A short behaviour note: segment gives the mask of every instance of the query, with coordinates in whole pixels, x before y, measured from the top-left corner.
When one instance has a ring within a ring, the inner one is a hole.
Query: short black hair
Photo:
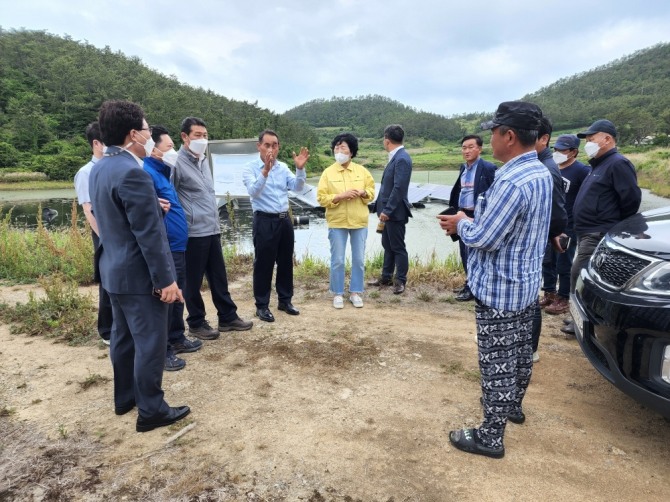
[[[495,133],[495,130],[499,130],[500,134],[504,134],[510,130],[514,131],[520,143],[525,147],[534,146],[538,138],[538,130],[533,130],[517,128],[511,126],[501,125],[493,129],[492,133]]]
[[[401,125],[397,124],[391,124],[386,127],[384,131],[384,138],[389,140],[395,144],[401,144],[403,141],[405,133]]]
[[[93,141],[96,140],[102,142],[102,140],[99,122],[97,121],[92,122],[86,127],[85,134],[88,142],[91,147],[93,146]]]
[[[474,139],[479,147],[483,147],[483,139],[478,135],[467,135],[462,138],[462,139],[460,143],[462,147],[464,142],[469,140]]]
[[[258,139],[258,143],[261,143],[265,135],[270,135],[276,137],[279,142],[279,138],[278,135],[274,130],[270,129],[265,129],[259,134]]]
[[[145,119],[145,114],[141,106],[135,103],[124,100],[110,100],[103,103],[100,109],[98,120],[100,128],[102,140],[105,145],[111,146],[122,145],[131,130],[142,130],[143,122]]]
[[[538,131],[538,139],[544,135],[549,135],[548,142],[551,138],[551,135],[553,131],[553,125],[551,121],[548,117],[543,115],[540,119],[540,125]]]
[[[169,135],[168,130],[164,126],[158,125],[150,125],[151,132],[151,136],[154,141],[156,146],[161,143],[163,135]]]
[[[192,126],[196,125],[197,126],[207,127],[205,123],[202,119],[195,117],[188,117],[182,120],[181,127],[181,133],[185,133],[186,135],[190,134]]]
[[[334,138],[331,143],[331,151],[334,151],[335,146],[345,142],[348,146],[351,153],[351,158],[356,157],[358,150],[358,140],[353,134],[349,133],[341,133]]]

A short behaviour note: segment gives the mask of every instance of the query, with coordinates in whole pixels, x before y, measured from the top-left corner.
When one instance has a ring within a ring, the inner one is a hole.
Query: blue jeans
[[[351,278],[349,291],[353,293],[363,293],[364,287],[365,245],[368,231],[367,227],[358,229],[334,228],[329,228],[328,234],[330,243],[331,258],[330,277],[330,291],[338,296],[344,294],[345,269],[345,253],[347,240],[350,236],[351,253],[352,257]]]

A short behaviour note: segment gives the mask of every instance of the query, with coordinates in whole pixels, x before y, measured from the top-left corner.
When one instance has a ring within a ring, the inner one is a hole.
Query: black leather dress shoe
[[[380,278],[378,278],[367,282],[367,285],[373,287],[378,287],[389,286],[393,284],[393,281],[390,279]]]
[[[256,316],[261,320],[267,322],[273,322],[276,320],[275,319],[269,308],[265,307],[266,308],[257,308],[256,312]]]
[[[171,407],[167,413],[163,415],[151,418],[144,418],[139,415],[136,424],[136,432],[145,432],[150,431],[156,428],[170,425],[186,417],[190,412],[190,408],[187,406],[182,406],[178,407]]]
[[[293,306],[292,303],[288,302],[289,303],[279,303],[278,306],[278,310],[283,311],[290,315],[299,315],[300,311]]]
[[[404,293],[405,289],[405,284],[400,282],[396,282],[393,289],[393,294],[399,295],[400,294]]]
[[[120,406],[116,406],[115,409],[115,414],[120,416],[125,414],[129,412],[135,407],[136,404],[137,403],[133,402],[126,405]]]
[[[455,298],[458,301],[471,301],[475,298],[470,289],[467,285],[462,290]]]

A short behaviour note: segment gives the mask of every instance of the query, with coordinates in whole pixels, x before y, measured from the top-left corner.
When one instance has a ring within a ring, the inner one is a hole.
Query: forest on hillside
[[[0,29],[0,167],[44,172],[52,179],[71,179],[91,152],[83,136],[86,125],[96,119],[101,102],[110,99],[126,99],[142,104],[150,124],[161,124],[167,127],[176,142],[181,121],[186,115],[204,118],[211,139],[245,138],[254,137],[265,128],[273,128],[281,135],[284,154],[299,145],[313,146],[317,140],[313,130],[253,104],[228,99],[209,90],[180,83],[175,76],[167,76],[149,68],[137,57],[129,57],[108,47],[99,49],[87,43],[53,35],[44,31],[4,30]],[[319,162],[317,156],[309,162]]]
[[[330,99],[316,99],[298,106],[284,113],[284,117],[315,127],[342,127],[361,137],[382,138],[384,127],[392,123],[402,123],[408,137],[421,138],[438,141],[457,141],[463,136],[464,131],[458,121],[436,114],[417,110],[386,97],[375,95],[348,98],[335,96]]]
[[[553,121],[555,129],[576,129],[584,127],[599,118],[607,118],[617,126],[621,143],[627,144],[639,142],[648,135],[663,134],[659,139],[659,144],[667,144],[667,135],[670,131],[670,43],[655,45],[586,72],[567,77],[522,98],[537,103]]]

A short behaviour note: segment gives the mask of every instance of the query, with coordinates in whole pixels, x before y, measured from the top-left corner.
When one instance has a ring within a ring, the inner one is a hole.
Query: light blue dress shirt
[[[305,169],[296,169],[295,176],[285,163],[276,160],[266,179],[261,172],[265,163],[259,158],[250,162],[246,166],[243,175],[243,180],[249,195],[253,211],[259,211],[269,213],[281,213],[289,210],[288,191],[300,191],[304,186],[306,178]]]

